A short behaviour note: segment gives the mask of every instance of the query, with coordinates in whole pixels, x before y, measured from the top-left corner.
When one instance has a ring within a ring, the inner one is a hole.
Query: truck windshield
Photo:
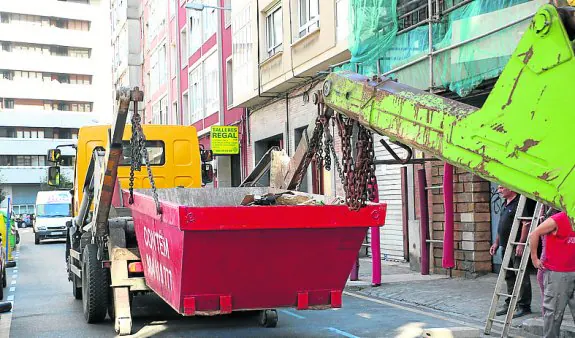
[[[70,204],[41,204],[37,206],[36,215],[38,218],[43,217],[64,217],[71,216],[70,211]]]

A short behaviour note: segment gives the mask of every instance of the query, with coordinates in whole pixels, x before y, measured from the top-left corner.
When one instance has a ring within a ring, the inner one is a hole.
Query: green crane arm
[[[400,84],[383,77],[370,78],[350,72],[331,73],[324,82],[323,93],[325,105],[355,120],[378,133],[427,152],[449,163],[468,170],[481,177],[498,183],[527,196],[567,212],[571,219],[575,219],[575,156],[570,152],[575,150],[575,109],[569,93],[570,85],[575,78],[575,59],[570,36],[574,20],[551,5],[544,5],[538,10],[482,108],[476,108]]]

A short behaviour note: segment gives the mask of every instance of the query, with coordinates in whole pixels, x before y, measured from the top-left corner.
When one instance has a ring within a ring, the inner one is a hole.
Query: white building
[[[112,53],[112,81],[114,89],[122,87],[132,87],[139,86],[143,91],[142,80],[142,64],[143,64],[141,43],[142,39],[142,29],[140,24],[141,10],[141,0],[110,0],[111,37]],[[143,102],[138,109],[143,110],[145,104]]]
[[[16,1],[0,1],[0,187],[5,195],[11,195],[16,212],[34,212],[26,207],[34,203],[36,193],[45,182],[47,170],[46,154],[48,149],[63,144],[73,144],[77,138],[79,128],[111,117],[113,94],[110,87],[112,67],[111,60],[109,13],[108,0],[20,0]],[[64,172],[71,178],[74,150],[70,148],[64,148],[65,164]]]

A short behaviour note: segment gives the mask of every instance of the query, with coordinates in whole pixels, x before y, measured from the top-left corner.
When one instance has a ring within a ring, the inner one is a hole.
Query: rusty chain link
[[[376,183],[375,172],[373,138],[372,132],[355,121],[339,113],[335,113],[324,105],[318,94],[316,101],[318,112],[315,125],[306,155],[304,159],[304,169],[315,159],[320,167],[321,166],[330,171],[332,167],[332,157],[344,188],[346,205],[352,210],[358,210],[365,206],[368,200],[373,200],[376,191],[372,185]],[[329,126],[329,120],[334,117],[341,143],[342,155],[341,166],[337,156]],[[352,137],[355,125],[357,126],[356,159],[352,155]]]
[[[131,120],[132,124],[132,133],[130,141],[131,150],[130,165],[130,178],[129,189],[130,195],[129,200],[129,204],[134,204],[133,193],[134,171],[141,171],[142,157],[146,166],[148,178],[152,189],[152,194],[156,207],[156,211],[159,216],[162,212],[152,171],[149,159],[149,155],[146,146],[146,139],[141,124],[141,117],[138,112],[137,108],[138,106],[137,101],[133,101],[134,109]]]

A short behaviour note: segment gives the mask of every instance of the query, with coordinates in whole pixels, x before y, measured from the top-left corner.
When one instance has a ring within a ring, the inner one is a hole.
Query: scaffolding
[[[366,75],[382,74],[418,88],[433,91],[449,90],[463,97],[467,95],[485,80],[499,77],[513,50],[513,32],[527,26],[536,9],[542,1],[518,0],[350,0],[349,21],[351,25],[349,40],[349,47],[352,57],[346,64],[335,66],[333,70],[351,70]],[[506,9],[511,14],[500,19],[501,23],[493,22],[490,29],[485,30],[484,18],[495,19],[490,13]],[[520,11],[511,7],[528,3],[531,2],[533,6]]]

